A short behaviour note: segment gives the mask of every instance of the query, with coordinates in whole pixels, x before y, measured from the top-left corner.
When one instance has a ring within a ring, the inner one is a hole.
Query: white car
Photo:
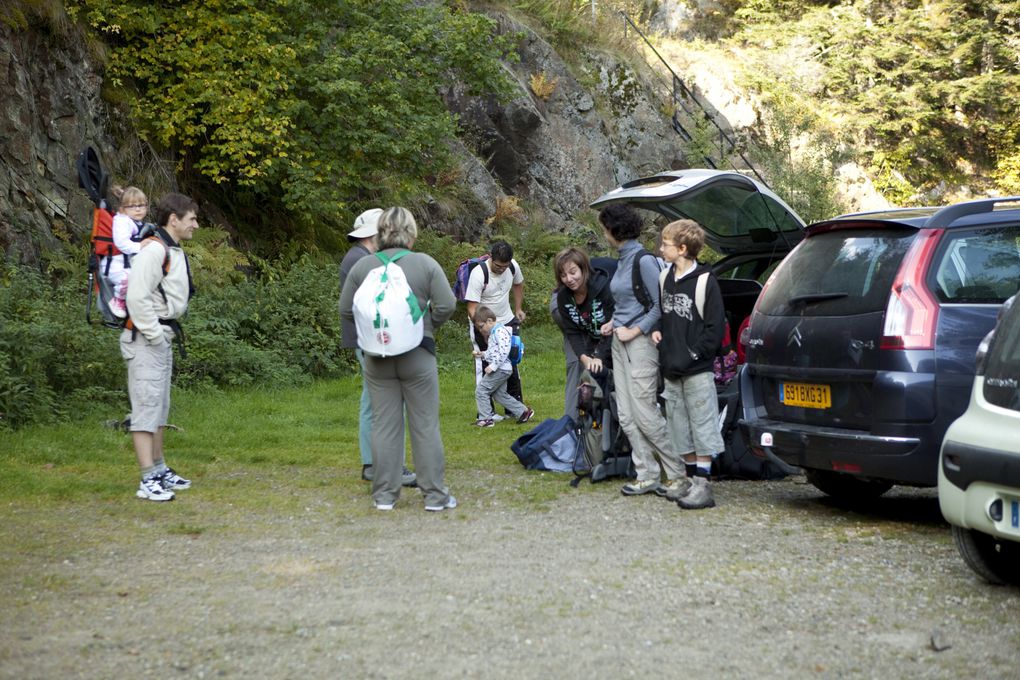
[[[943,515],[951,525],[956,545],[966,563],[980,576],[991,583],[1020,585],[1020,304],[1015,295],[1003,305],[996,328],[981,343],[977,356],[977,372],[968,409],[948,429],[942,445],[938,475],[939,502]]]

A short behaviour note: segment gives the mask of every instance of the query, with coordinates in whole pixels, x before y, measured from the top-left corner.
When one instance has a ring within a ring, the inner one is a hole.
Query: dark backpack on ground
[[[578,404],[577,437],[579,451],[573,469],[575,476],[570,485],[576,488],[585,476],[593,483],[613,478],[636,478],[631,455],[631,446],[619,423],[611,372],[602,385],[584,371],[579,387]]]
[[[739,392],[736,380],[719,388],[718,397],[720,416],[720,426],[725,448],[713,461],[712,475],[718,479],[775,480],[786,478],[788,472],[774,462],[754,454],[744,439],[737,424],[740,408]]]
[[[578,452],[576,426],[573,420],[565,414],[559,419],[546,419],[528,432],[522,435],[511,444],[511,449],[525,468],[531,470],[540,470],[560,472],[570,472],[574,466],[574,460]]]

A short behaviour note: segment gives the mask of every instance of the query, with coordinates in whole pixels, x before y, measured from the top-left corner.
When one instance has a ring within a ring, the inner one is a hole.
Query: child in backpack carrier
[[[112,291],[112,296],[108,304],[113,315],[121,319],[126,318],[127,310],[125,302],[130,260],[140,249],[140,243],[134,239],[138,236],[142,223],[147,214],[148,204],[146,195],[138,188],[131,186],[126,188],[114,187],[112,192],[119,204],[118,213],[113,217],[112,234],[114,245],[121,254],[108,256],[109,261],[103,264],[101,269],[106,277]]]
[[[510,360],[511,332],[509,328],[497,322],[495,313],[487,306],[478,306],[475,312],[473,323],[480,334],[486,339],[487,349],[483,351],[477,350],[473,351],[473,356],[482,358],[487,364],[481,379],[477,384],[475,393],[479,417],[475,424],[480,427],[494,427],[492,399],[505,407],[510,414],[516,418],[518,423],[528,422],[534,415],[533,411],[507,392],[507,383],[512,371],[512,365]]]

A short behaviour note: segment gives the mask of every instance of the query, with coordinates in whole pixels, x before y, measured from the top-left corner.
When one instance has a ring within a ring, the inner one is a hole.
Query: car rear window
[[[977,303],[1000,304],[1015,293],[1020,282],[1020,225],[1004,227],[947,231],[940,248],[933,278],[928,285],[942,303]]]
[[[808,316],[852,315],[885,310],[897,271],[917,231],[909,228],[889,228],[885,229],[841,229],[812,235],[796,247],[777,270],[760,300],[758,311],[771,316],[799,315]]]
[[[989,403],[1020,412],[1020,303],[1015,300],[1013,304],[1005,311],[996,329],[994,339],[985,363],[983,395]]]

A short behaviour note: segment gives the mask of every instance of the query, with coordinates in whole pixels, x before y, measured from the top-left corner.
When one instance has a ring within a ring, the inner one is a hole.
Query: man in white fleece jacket
[[[192,291],[188,262],[179,243],[191,239],[197,227],[197,203],[187,196],[171,193],[160,202],[156,210],[158,228],[156,237],[144,240],[130,270],[126,303],[129,319],[120,338],[120,349],[127,366],[128,388],[131,404],[130,428],[142,478],[136,494],[138,498],[155,501],[173,500],[175,490],[190,488],[191,483],[166,465],[163,449],[163,436],[169,410],[175,320],[185,314]]]

